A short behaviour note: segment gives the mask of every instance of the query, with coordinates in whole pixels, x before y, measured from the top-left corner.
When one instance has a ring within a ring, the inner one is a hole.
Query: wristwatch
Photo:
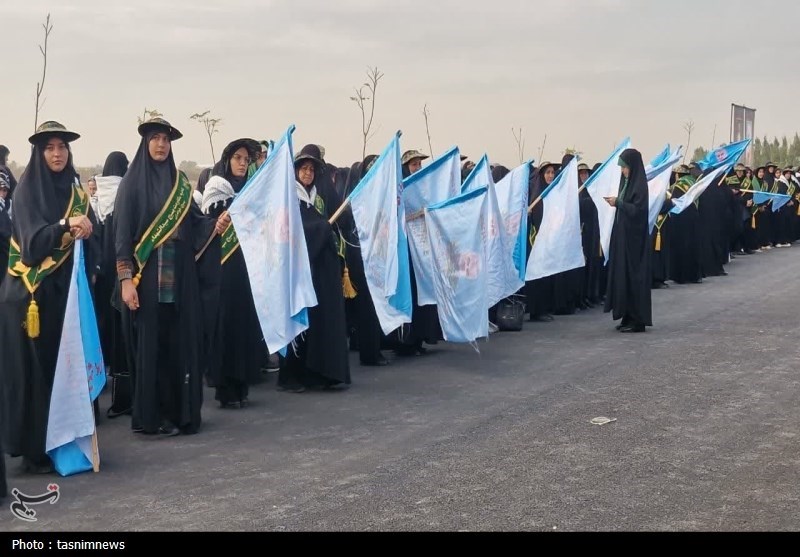
[[[59,225],[65,230],[63,231],[69,231],[70,228],[68,223],[67,219],[62,219],[59,221]]]

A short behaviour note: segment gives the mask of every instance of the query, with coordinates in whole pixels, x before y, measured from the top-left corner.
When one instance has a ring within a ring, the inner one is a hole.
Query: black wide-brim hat
[[[313,161],[318,171],[323,165],[321,152],[318,145],[310,144],[302,148],[302,150],[295,157],[294,163],[296,168],[304,161],[308,160]]]
[[[183,137],[183,135],[178,129],[174,127],[167,121],[165,119],[156,117],[157,118],[152,118],[139,125],[138,132],[142,137],[146,137],[150,132],[157,131],[166,133],[170,139],[170,141],[174,141]]]
[[[29,139],[30,144],[37,144],[47,140],[51,137],[59,137],[66,143],[70,143],[80,138],[78,133],[70,131],[64,126],[58,122],[54,121],[46,121],[37,127],[36,131]]]
[[[229,160],[236,151],[243,147],[247,150],[249,158],[253,160],[261,150],[261,144],[254,139],[248,138],[240,138],[229,143],[222,152],[222,160]]]

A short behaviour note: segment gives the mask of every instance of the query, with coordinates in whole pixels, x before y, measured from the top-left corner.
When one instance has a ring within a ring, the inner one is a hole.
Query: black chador
[[[610,245],[608,281],[605,310],[612,313],[614,320],[623,319],[619,329],[623,332],[644,332],[646,326],[652,326],[651,297],[651,272],[650,268],[652,251],[648,227],[649,193],[645,170],[640,152],[634,149],[626,149],[620,157],[620,163],[623,167],[623,174],[615,204],[617,210]]]
[[[122,298],[123,322],[127,342],[136,360],[132,374],[134,391],[132,428],[139,433],[168,435],[197,433],[201,422],[202,382],[199,359],[202,338],[201,295],[195,258],[205,250],[220,250],[213,220],[202,215],[199,207],[192,202],[192,186],[175,165],[171,145],[182,135],[165,120],[153,119],[139,126],[139,133],[142,137],[138,151],[120,185],[115,205],[114,224],[117,268]]]

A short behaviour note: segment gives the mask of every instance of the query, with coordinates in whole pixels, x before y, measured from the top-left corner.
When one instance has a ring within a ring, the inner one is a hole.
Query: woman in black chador
[[[249,384],[259,379],[263,351],[263,337],[254,304],[245,258],[233,231],[225,231],[221,241],[221,256],[214,263],[221,266],[217,312],[211,318],[212,331],[208,367],[209,378],[216,389],[216,399],[222,408],[238,409],[248,405]],[[230,207],[235,195],[241,191],[247,179],[247,168],[261,147],[253,139],[239,139],[229,144],[224,150],[220,161],[213,170],[213,175],[205,185],[202,212],[217,219]],[[211,253],[202,257],[203,265]]]
[[[328,221],[329,214],[322,197],[317,194],[315,181],[323,165],[319,148],[315,145],[306,145],[295,158],[296,188],[310,263],[312,278],[318,305],[309,309],[309,328],[287,348],[287,355],[282,363],[278,381],[280,388],[290,392],[302,392],[309,388],[329,388],[350,384],[350,372],[344,298],[342,278],[343,266],[337,237]]]
[[[525,288],[527,307],[531,321],[549,322],[553,320],[555,284],[554,277],[552,276],[526,282]],[[529,200],[532,204],[555,179],[557,171],[557,165],[545,161],[531,176],[529,183]],[[528,231],[527,254],[529,258],[543,218],[543,205],[540,201],[528,215],[527,227]]]
[[[367,283],[358,235],[352,213],[349,208],[342,216],[339,221],[346,243],[346,260],[350,278],[356,293],[352,306],[354,310],[354,334],[360,357],[361,366],[385,366],[389,362],[380,351],[383,337],[383,333]],[[370,154],[362,163],[353,165],[353,169],[346,188],[345,197],[350,194],[369,171],[379,156]]]
[[[79,138],[78,134],[69,131],[57,122],[50,121],[42,124],[29,140],[33,145],[29,162],[14,193],[11,247],[6,278],[0,287],[0,367],[2,439],[5,451],[14,456],[22,456],[24,469],[33,473],[50,473],[54,468],[45,450],[50,401],[63,326],[73,264],[74,239],[88,239],[92,233],[89,198],[77,181],[69,143]]]
[[[134,387],[132,428],[136,432],[168,436],[197,433],[201,422],[202,382],[199,357],[201,352],[202,322],[200,311],[201,295],[195,257],[207,250],[219,250],[219,241],[215,233],[215,220],[203,216],[196,204],[192,203],[192,187],[185,175],[177,171],[171,144],[183,135],[163,119],[155,118],[139,126],[138,131],[142,138],[137,153],[120,185],[116,201],[114,224],[117,270],[120,283],[126,340],[135,358],[132,378]],[[222,232],[217,224],[216,233]]]
[[[618,196],[605,198],[607,202],[617,209],[610,244],[608,280],[605,308],[605,312],[613,312],[613,320],[623,320],[618,328],[621,332],[630,333],[644,332],[646,326],[652,326],[651,297],[651,279],[650,260],[652,252],[648,227],[649,193],[646,175],[640,152],[634,149],[627,149],[620,155],[619,164],[623,167]]]

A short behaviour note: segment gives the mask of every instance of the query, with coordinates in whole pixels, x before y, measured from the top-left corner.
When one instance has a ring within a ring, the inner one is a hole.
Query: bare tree
[[[695,127],[695,123],[691,119],[684,123],[683,128],[687,133],[687,145],[685,154],[682,162],[685,162],[686,155],[689,151],[691,143],[691,136],[693,131]]]
[[[380,80],[385,75],[376,68],[367,67],[367,80],[360,88],[354,88],[355,92],[355,96],[351,96],[350,100],[356,103],[361,112],[362,120],[362,135],[363,139],[362,160],[366,157],[366,151],[368,142],[378,130],[372,131],[372,126],[374,118],[376,93],[377,87]]]
[[[434,156],[432,146],[430,130],[429,125],[429,118],[430,112],[428,108],[426,103],[423,109],[423,113],[425,121],[426,131],[427,136],[429,145],[429,149],[431,158],[435,157]]]
[[[517,150],[520,164],[524,164],[524,159],[525,141],[523,137],[523,131],[520,126],[518,133],[512,126],[512,135],[513,135],[517,145]]]
[[[210,114],[210,109],[202,113],[195,113],[190,118],[203,124],[209,139],[213,163],[216,164],[213,140],[213,134],[218,132],[217,127],[223,120],[220,118],[212,118]]]
[[[43,58],[43,72],[41,81],[36,84],[35,124],[34,131],[38,128],[38,120],[40,108],[40,101],[44,86],[46,77],[47,63],[47,52],[49,36],[53,29],[53,27],[50,22],[50,14],[48,13],[46,18],[46,22],[42,25],[45,33],[43,45],[38,45]]]
[[[149,109],[145,107],[142,116],[137,118],[140,125],[149,120],[154,118],[158,118],[163,117],[162,113],[156,109]]]
[[[542,159],[545,147],[546,146],[547,134],[545,134],[544,137],[542,145],[539,152],[539,158],[537,162],[539,164],[543,163],[543,159]]]

